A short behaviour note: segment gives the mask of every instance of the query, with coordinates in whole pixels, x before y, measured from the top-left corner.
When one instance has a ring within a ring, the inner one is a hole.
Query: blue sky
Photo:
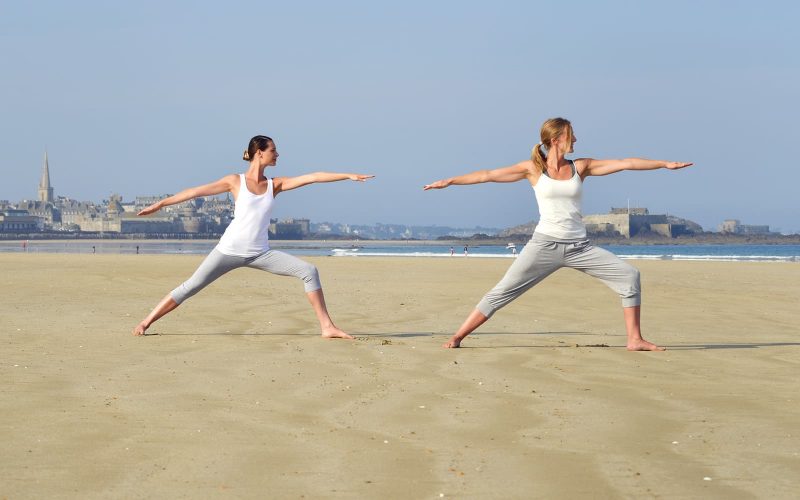
[[[800,131],[800,37],[795,26],[800,10],[796,2],[685,1],[525,2],[365,2],[336,2],[74,2],[0,2],[0,199],[35,198],[44,150],[48,150],[55,194],[96,201],[118,192],[127,201],[140,194],[172,193],[246,168],[240,156],[250,137],[262,133],[275,138],[281,157],[275,175],[295,175],[316,170],[373,172],[378,177],[366,185],[343,183],[308,187],[281,197],[275,215],[354,223],[392,223],[506,227],[539,218],[532,190],[526,183],[457,187],[435,192],[422,192],[424,183],[472,170],[504,166],[528,158],[544,119],[561,115],[572,120],[578,139],[575,156],[602,158],[638,156],[696,162],[686,171],[627,172],[586,181],[584,213],[600,213],[629,202],[691,219],[710,230],[727,217],[800,233],[800,202],[796,192],[800,174],[791,153]]]

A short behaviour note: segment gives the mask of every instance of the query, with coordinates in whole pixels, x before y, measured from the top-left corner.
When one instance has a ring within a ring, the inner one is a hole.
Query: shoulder
[[[240,175],[238,174],[228,174],[223,177],[218,181],[225,184],[226,184],[232,187],[238,186],[239,184]]]
[[[533,187],[535,186],[541,174],[540,170],[532,159],[528,159],[520,162],[514,166],[521,170],[525,169],[524,170],[526,177]]]
[[[532,159],[526,159],[516,164],[515,166],[522,168],[524,168],[529,171],[531,171],[535,170],[535,164]]]
[[[529,176],[533,175],[537,175],[538,169],[532,159],[528,159],[520,162],[511,167],[515,169],[522,173],[524,173]]]
[[[592,158],[576,158],[578,159],[571,160],[575,166],[576,170],[579,175],[583,175],[591,168],[592,164],[595,160]]]
[[[595,161],[593,158],[578,158],[571,161],[577,166],[575,167],[582,168],[580,167],[585,168],[591,165],[592,162]]]

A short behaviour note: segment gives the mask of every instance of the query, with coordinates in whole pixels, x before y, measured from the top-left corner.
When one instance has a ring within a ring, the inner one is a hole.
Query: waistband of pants
[[[588,241],[588,238],[568,239],[558,238],[543,234],[534,232],[531,239],[533,240],[545,242],[554,242],[559,243],[570,244]]]

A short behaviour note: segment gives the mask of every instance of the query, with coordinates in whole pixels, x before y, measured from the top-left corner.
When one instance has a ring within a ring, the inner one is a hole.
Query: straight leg
[[[228,256],[215,249],[208,255],[190,278],[164,297],[156,306],[145,319],[140,322],[133,330],[133,335],[139,336],[144,334],[151,324],[176,308],[187,299],[197,293],[224,274],[242,265],[243,258]]]
[[[558,243],[532,239],[526,245],[515,260],[499,283],[483,297],[475,309],[471,312],[458,330],[442,347],[448,348],[458,348],[463,339],[484,323],[498,310],[511,302],[562,266]]]

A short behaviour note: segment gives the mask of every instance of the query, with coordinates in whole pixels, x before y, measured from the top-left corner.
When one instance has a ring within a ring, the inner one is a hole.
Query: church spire
[[[42,173],[38,191],[39,201],[52,203],[54,200],[53,193],[53,189],[50,184],[50,179],[47,152],[45,152]]]

